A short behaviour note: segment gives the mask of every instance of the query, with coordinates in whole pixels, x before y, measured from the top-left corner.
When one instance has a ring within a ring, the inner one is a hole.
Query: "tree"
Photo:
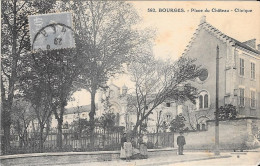
[[[135,92],[128,97],[129,105],[130,109],[136,110],[136,114],[137,118],[136,124],[133,130],[136,132],[138,128],[142,123],[151,114],[152,114],[154,109],[165,101],[166,99],[177,102],[178,101],[182,102],[187,100],[191,100],[194,104],[197,92],[195,88],[188,82],[192,81],[199,76],[201,71],[199,66],[195,66],[194,61],[196,60],[182,57],[177,61],[173,63],[169,61],[168,62],[164,62],[160,60],[156,60],[153,56],[145,55],[147,56],[141,56],[133,60],[129,66],[128,65],[128,70],[132,80],[135,84]]]
[[[78,88],[73,87],[73,82],[78,75],[81,68],[84,63],[81,59],[81,54],[79,54],[77,50],[78,46],[78,41],[76,36],[76,49],[51,50],[35,53],[37,54],[31,54],[31,58],[33,62],[31,62],[32,66],[31,73],[35,74],[36,80],[39,80],[43,82],[45,88],[46,87],[45,91],[42,93],[45,93],[47,99],[46,101],[49,105],[49,109],[54,115],[58,122],[58,126],[57,143],[58,148],[62,148],[62,134],[63,116],[65,111],[65,107],[73,92]]]
[[[44,63],[42,60],[40,64],[34,62],[29,53],[27,56],[28,59],[24,58],[24,64],[30,70],[23,72],[19,80],[19,95],[23,98],[29,102],[33,110],[38,124],[37,128],[39,128],[38,135],[34,136],[39,138],[39,146],[40,152],[43,148],[43,144],[48,134],[49,130],[49,125],[51,116],[53,112],[57,107],[54,102],[54,98],[53,93],[54,90],[51,85],[53,81],[54,76],[49,74],[51,73],[53,74],[51,67],[50,60],[48,64]],[[39,59],[43,53],[38,53],[38,57]]]
[[[34,119],[35,121],[36,116],[30,105],[30,103],[20,98],[20,99],[15,100],[13,104],[11,117],[12,121],[12,125],[14,129],[17,133],[19,137],[19,145],[20,147],[24,146],[24,147],[28,146],[28,133],[27,131],[30,124]]]
[[[84,57],[86,63],[76,83],[79,87],[87,89],[91,95],[91,110],[89,114],[92,126],[91,128],[92,132],[94,131],[95,101],[95,97],[97,90],[104,87],[109,78],[122,71],[122,66],[129,58],[131,56],[138,51],[141,50],[139,46],[150,38],[150,35],[145,35],[148,33],[142,33],[133,27],[137,22],[139,18],[131,4],[121,1],[88,1],[86,2],[78,1],[76,2],[69,2],[69,6],[75,13],[75,23],[76,31],[79,35],[79,39],[83,47],[81,47],[80,52]]]
[[[158,112],[157,110],[156,114],[157,112],[156,125],[156,139],[157,137],[156,142],[156,146],[158,146],[158,140],[159,142],[158,135],[159,137],[158,133],[159,135],[159,129],[162,123],[162,110],[161,110]]]
[[[172,132],[183,131],[185,126],[185,122],[184,124],[185,118],[180,114],[178,115],[176,115],[175,119],[172,120],[170,124],[170,129]]]
[[[225,105],[220,107],[219,110],[219,119],[222,120],[227,120],[236,119],[237,115],[237,112],[236,107],[231,104],[225,104]]]
[[[72,132],[73,134],[74,132],[74,138],[76,139],[80,139],[82,136],[89,135],[90,131],[90,122],[86,119],[79,118],[79,119],[72,122],[69,126],[69,128]]]
[[[115,125],[116,115],[112,112],[106,112],[104,113],[103,113],[101,117],[100,117],[98,121],[100,126],[103,128],[105,134],[106,131],[111,131]]]
[[[38,13],[44,13],[50,11],[55,1],[48,0],[46,1],[22,1],[15,0],[11,1],[1,1],[1,34],[2,38],[1,45],[1,53],[2,57],[1,62],[1,95],[3,106],[2,104],[3,110],[1,116],[1,125],[4,130],[4,154],[9,148],[10,144],[9,139],[10,141],[11,112],[16,88],[16,84],[19,78],[19,71],[24,69],[20,67],[22,56],[28,51],[30,47],[30,43],[28,25],[28,15]]]

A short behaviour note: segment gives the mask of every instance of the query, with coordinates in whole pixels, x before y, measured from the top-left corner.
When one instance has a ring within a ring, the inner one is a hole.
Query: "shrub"
[[[147,142],[147,148],[149,149],[153,149],[154,147],[154,143],[152,142]]]

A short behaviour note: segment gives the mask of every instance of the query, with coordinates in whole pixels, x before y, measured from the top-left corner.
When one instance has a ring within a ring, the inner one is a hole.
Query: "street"
[[[149,158],[140,160],[132,160],[129,162],[124,161],[126,160],[114,159],[111,161],[106,161],[100,160],[101,156],[87,155],[77,155],[72,153],[67,155],[61,156],[46,156],[44,155],[36,157],[30,157],[7,159],[1,159],[1,166],[5,166],[14,165],[23,166],[27,165],[34,166],[52,165],[61,166],[59,165],[68,166],[86,166],[84,165],[93,166],[100,165],[113,166],[130,165],[128,166],[140,165],[138,166],[164,165],[168,166],[172,165],[177,166],[187,166],[193,165],[200,166],[198,165],[207,166],[234,166],[232,165],[241,166],[256,166],[260,161],[260,149],[255,150],[247,152],[221,152],[221,156],[214,156],[214,154],[210,152],[203,151],[197,152],[184,151],[184,155],[177,155],[175,150],[165,151],[149,152]]]
[[[244,154],[237,156],[239,155],[235,155],[231,154],[232,157],[228,158],[224,158],[207,160],[196,161],[179,163],[174,164],[175,165],[173,166],[188,166],[192,165],[215,166],[234,166],[232,165],[241,166],[255,166],[260,165],[260,153],[258,152],[249,152],[249,153],[242,155]],[[169,164],[169,166],[172,165],[174,165],[173,164]]]

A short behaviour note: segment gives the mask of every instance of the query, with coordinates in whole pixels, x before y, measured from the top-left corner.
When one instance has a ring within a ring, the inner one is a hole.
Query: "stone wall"
[[[259,142],[257,141],[255,137],[256,131],[260,129],[259,123],[260,119],[246,118],[226,121],[220,121],[219,126],[219,131],[220,149],[231,150],[236,149],[240,150],[241,149],[255,148],[259,146]],[[215,122],[213,121],[207,121],[207,130],[205,131],[200,131],[188,132],[184,133],[184,134],[186,141],[185,149],[195,149],[208,150],[212,150],[214,149],[215,141]],[[174,141],[174,147],[177,147],[176,141],[179,134],[175,132]],[[257,128],[259,129],[254,129]]]

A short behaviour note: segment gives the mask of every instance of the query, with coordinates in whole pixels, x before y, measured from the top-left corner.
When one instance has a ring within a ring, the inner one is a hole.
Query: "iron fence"
[[[28,153],[51,152],[56,152],[60,151],[64,152],[79,151],[101,151],[120,150],[121,138],[122,131],[105,131],[101,129],[97,128],[94,132],[94,146],[91,142],[91,138],[89,133],[79,132],[68,130],[67,129],[63,130],[62,141],[62,148],[57,148],[57,132],[49,132],[45,139],[42,148],[40,145],[40,141],[39,137],[37,137],[40,133],[32,132],[28,132],[27,138],[21,138],[17,135],[13,134],[10,141],[10,149],[4,154],[17,154]],[[169,132],[164,133],[151,133],[147,134],[148,139],[147,146],[149,148],[155,148],[174,147],[174,134]]]
[[[163,132],[161,133],[149,133],[148,136],[148,140],[147,144],[148,148],[159,148],[170,147],[174,147],[174,133],[172,132]]]
[[[122,131],[105,131],[97,127],[94,131],[94,145],[91,141],[91,134],[84,132],[80,132],[64,129],[62,137],[62,148],[57,148],[57,132],[49,132],[48,134],[44,133],[42,134],[47,136],[44,138],[44,142],[42,148],[40,145],[40,141],[39,132],[27,132],[26,138],[20,136],[16,134],[11,135],[10,145],[9,149],[4,153],[7,154],[29,153],[46,152],[69,151],[87,151],[110,150],[119,150]]]

